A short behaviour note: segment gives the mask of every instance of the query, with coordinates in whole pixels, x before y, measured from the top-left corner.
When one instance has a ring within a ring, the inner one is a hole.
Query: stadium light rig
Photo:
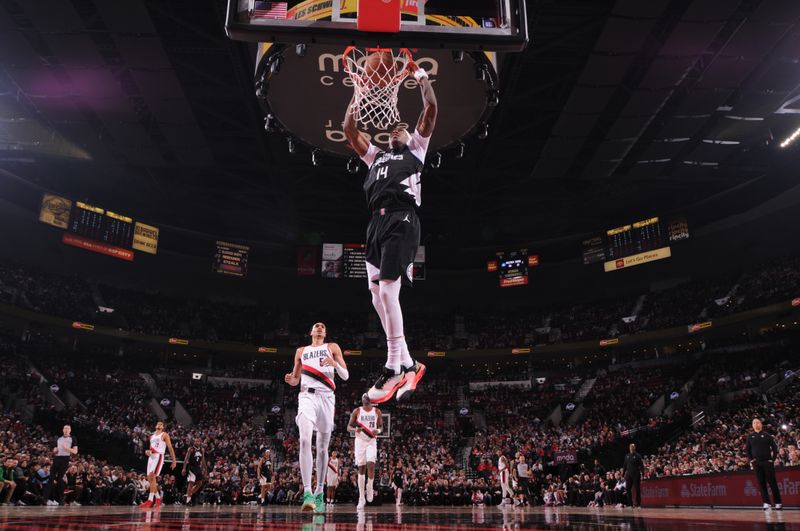
[[[800,138],[800,128],[798,128],[788,137],[782,142],[781,142],[780,146],[781,148],[785,148],[792,144],[799,136]]]

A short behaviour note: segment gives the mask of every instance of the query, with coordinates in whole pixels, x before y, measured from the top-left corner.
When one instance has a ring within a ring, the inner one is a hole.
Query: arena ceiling
[[[424,237],[427,242],[476,247],[566,238],[597,231],[640,217],[688,211],[691,224],[734,213],[713,204],[716,196],[741,211],[794,184],[770,178],[777,163],[789,164],[777,144],[800,125],[800,19],[800,2],[793,0],[540,0],[528,2],[532,42],[527,52],[506,56],[501,65],[501,102],[492,119],[488,140],[470,140],[464,159],[447,158],[424,178]],[[348,174],[342,161],[331,159],[314,168],[307,150],[291,156],[282,137],[265,133],[253,89],[254,52],[246,44],[229,41],[223,31],[224,0],[36,0],[5,0],[0,3],[0,166],[42,187],[118,209],[153,223],[231,238],[285,244],[323,239],[342,241],[361,237],[366,215],[359,177]],[[692,205],[705,204],[700,215]]]

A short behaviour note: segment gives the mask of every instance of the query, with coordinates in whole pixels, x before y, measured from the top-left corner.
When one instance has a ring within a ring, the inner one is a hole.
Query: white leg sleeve
[[[385,366],[399,373],[400,371],[403,346],[405,343],[403,328],[403,317],[399,299],[401,284],[400,278],[392,281],[384,280],[379,281],[380,289],[379,297],[385,312],[385,329],[387,337],[388,351],[388,358]]]
[[[299,462],[303,484],[305,491],[311,491],[313,459],[312,454],[311,443],[313,432],[313,423],[301,413],[297,418],[297,422],[299,430]]]
[[[316,473],[317,483],[315,491],[315,494],[323,494],[329,454],[328,450],[331,434],[317,432],[316,437]]]

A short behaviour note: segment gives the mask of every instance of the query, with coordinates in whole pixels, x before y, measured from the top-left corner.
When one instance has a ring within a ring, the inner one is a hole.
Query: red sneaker
[[[426,366],[419,362],[415,362],[414,366],[404,371],[402,384],[401,384],[396,393],[396,401],[408,400],[413,394],[416,389],[418,384],[426,372]]]
[[[154,508],[158,508],[160,507],[162,503],[162,499],[160,498],[156,498],[154,506]]]
[[[143,509],[150,508],[153,506],[153,501],[152,501],[148,499],[148,500],[140,504],[139,507]]]

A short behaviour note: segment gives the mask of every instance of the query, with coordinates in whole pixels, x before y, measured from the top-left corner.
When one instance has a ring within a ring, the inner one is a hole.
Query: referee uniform
[[[65,426],[64,431],[62,436],[58,438],[52,465],[51,470],[51,480],[50,485],[56,487],[56,500],[59,504],[63,504],[65,485],[65,476],[70,464],[70,458],[71,454],[70,449],[77,446],[77,441],[75,437],[71,435],[71,429]],[[46,499],[49,499],[49,493]]]
[[[754,432],[747,437],[747,455],[756,474],[765,510],[769,508],[770,502],[767,486],[771,489],[776,509],[782,509],[782,501],[775,474],[774,462],[778,455],[778,447],[773,437],[762,431],[762,423],[758,420],[754,420],[753,424]]]

